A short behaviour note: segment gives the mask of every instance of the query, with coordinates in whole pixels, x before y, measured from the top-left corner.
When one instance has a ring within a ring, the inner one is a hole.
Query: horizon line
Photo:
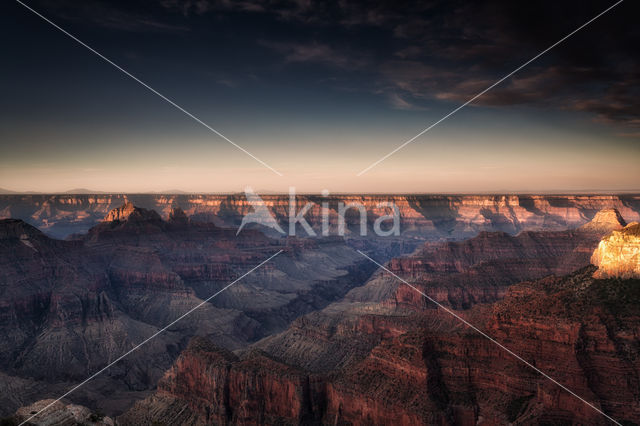
[[[477,191],[412,191],[408,192],[394,191],[383,191],[379,192],[365,191],[360,192],[354,191],[342,191],[332,192],[328,195],[365,195],[369,196],[382,195],[393,195],[397,196],[410,195],[454,195],[458,196],[487,195],[640,195],[640,189],[601,189],[567,190],[557,190],[499,190]],[[0,188],[0,196],[48,195],[175,195],[242,195],[245,191],[186,191],[180,190],[156,191],[98,191],[81,189],[64,191],[17,191]],[[256,192],[262,195],[286,196],[289,192],[282,191],[262,190]],[[321,191],[296,191],[296,195],[312,195],[323,196]]]

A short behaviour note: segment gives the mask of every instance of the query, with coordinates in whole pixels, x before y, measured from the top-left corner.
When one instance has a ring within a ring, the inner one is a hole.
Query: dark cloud
[[[307,44],[286,42],[260,41],[260,44],[283,55],[286,62],[291,63],[303,62],[319,63],[343,69],[355,69],[363,67],[368,63],[366,58],[359,54],[351,52],[343,52],[333,48],[326,44],[314,43]]]
[[[266,46],[280,53],[286,63],[315,62],[346,70],[368,68],[373,72],[370,90],[386,97],[395,109],[429,100],[464,102],[612,4],[612,1],[547,1],[526,3],[501,0],[486,2],[433,0],[421,2],[387,1],[368,2],[299,0],[295,1],[261,0],[230,1],[196,0],[184,2],[163,0],[165,7],[181,8],[184,14],[231,11],[270,14],[280,20],[318,28],[311,40],[261,42]],[[640,114],[637,99],[640,63],[636,51],[640,41],[640,34],[635,19],[640,9],[637,2],[624,2],[533,64],[481,97],[475,104],[495,107],[526,104],[591,112],[598,121],[636,127]],[[378,31],[373,35],[384,36],[382,43],[369,35],[368,30]],[[332,37],[333,32],[341,33],[342,37]]]
[[[38,5],[59,18],[79,23],[121,31],[134,32],[181,32],[188,31],[189,27],[172,23],[167,20],[163,21],[155,17],[153,12],[157,11],[158,7],[147,8],[139,11],[126,9],[110,3],[97,0],[82,2],[77,2],[66,0],[58,0],[56,1],[46,1]]]
[[[433,98],[458,103],[465,102],[544,49],[603,10],[614,2],[541,2],[525,5],[499,1],[495,2],[467,2],[429,3],[424,15],[412,14],[403,19],[388,19],[384,24],[398,41],[406,40],[407,44],[399,44],[391,59],[382,59],[379,65],[381,77],[380,85],[395,96],[400,94],[407,101]],[[633,128],[639,126],[640,106],[637,95],[640,87],[640,59],[636,53],[640,40],[640,33],[633,17],[639,10],[637,3],[624,3],[478,99],[475,104],[494,106],[528,105],[578,110],[593,113],[596,120],[612,124],[620,124]],[[386,16],[399,16],[395,10]]]
[[[640,128],[640,116],[638,113],[640,110],[640,91],[637,85],[633,86],[628,81],[621,81],[611,85],[606,88],[596,97],[585,97],[574,101],[570,106],[577,110],[589,111],[596,114],[596,120],[606,123],[626,123],[631,127]],[[635,131],[632,135],[638,135]]]
[[[226,18],[244,20],[263,19],[275,22],[272,26],[256,29],[255,34],[237,33],[232,36],[239,38],[252,37],[257,49],[272,51],[284,65],[307,63],[321,64],[341,72],[340,87],[378,94],[396,108],[410,109],[423,107],[430,102],[463,103],[612,4],[614,0],[544,0],[539,2],[436,0],[412,2],[406,1],[286,0],[166,0],[129,2],[119,5],[95,0],[79,3],[65,1],[48,1],[49,9],[68,19],[87,20],[100,26],[126,31],[186,31],[185,21],[209,18],[218,22]],[[640,115],[640,106],[637,100],[640,83],[640,59],[636,53],[640,41],[640,27],[636,22],[640,4],[628,0],[481,97],[473,104],[494,107],[525,105],[581,111],[591,114],[600,122],[627,126],[631,131],[620,133],[635,134]]]
[[[247,0],[249,1],[244,1],[240,0],[236,1],[223,0],[219,1],[199,0],[161,0],[159,4],[168,9],[179,10],[183,15],[187,16],[191,14],[201,15],[211,11],[230,10],[234,10],[254,12],[265,12],[264,4],[265,2]]]

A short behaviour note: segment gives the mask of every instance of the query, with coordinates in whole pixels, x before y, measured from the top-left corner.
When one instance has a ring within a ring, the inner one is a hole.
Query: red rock
[[[365,280],[373,269],[366,259],[344,245],[341,239],[299,241],[293,238],[274,240],[255,230],[248,229],[237,235],[234,229],[188,220],[176,209],[166,222],[155,212],[126,205],[113,212],[81,238],[71,241],[54,240],[21,220],[0,220],[0,337],[4,345],[0,355],[1,372],[15,378],[32,380],[41,386],[37,398],[72,387],[194,307],[279,250],[283,253],[235,286],[181,321],[179,326],[162,334],[96,379],[96,387],[79,388],[73,400],[117,415],[151,390],[193,335],[215,336],[217,342],[230,349],[242,348],[265,335],[282,330],[297,317],[325,306]],[[19,388],[8,402],[0,405],[0,416],[12,414],[18,404],[26,405],[35,400],[32,390]]]
[[[240,358],[229,355],[221,357],[216,347],[206,346],[202,352],[186,351],[173,369],[166,374],[158,394],[140,403],[120,419],[124,424],[148,424],[153,420],[174,419],[177,412],[192,411],[189,423],[200,423],[299,424],[304,419],[333,424],[507,424],[571,423],[576,424],[610,424],[603,415],[462,322],[442,310],[426,309],[409,313],[398,311],[371,313],[344,311],[338,319],[332,316],[342,311],[327,308],[323,311],[300,319],[276,340],[290,365],[274,357],[274,345],[258,344],[272,353],[252,352]],[[504,299],[493,304],[480,304],[458,314],[521,357],[618,421],[639,423],[640,417],[640,281],[632,279],[596,279],[592,277],[595,268],[587,267],[572,274],[516,284],[507,289]],[[365,340],[359,355],[332,362],[335,368],[323,371],[305,357],[324,357],[329,353],[340,355],[340,349],[323,353],[306,342],[315,342],[324,347],[351,347],[354,353]],[[299,357],[292,356],[286,347],[290,347]]]

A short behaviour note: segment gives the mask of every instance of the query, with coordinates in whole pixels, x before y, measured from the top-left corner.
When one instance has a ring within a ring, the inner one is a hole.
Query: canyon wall
[[[352,348],[368,334],[384,329],[388,331],[361,359],[330,371],[314,372],[286,362],[266,352],[253,350],[239,357],[222,351],[208,342],[194,341],[161,380],[156,394],[138,403],[118,420],[124,425],[150,425],[156,422],[193,425],[218,424],[384,424],[404,425],[425,424],[453,425],[502,424],[534,425],[543,424],[610,424],[606,417],[476,332],[441,310],[430,309],[404,318],[388,316],[377,330],[362,328],[350,337]],[[504,300],[493,305],[478,306],[463,314],[465,318],[608,415],[627,425],[640,422],[640,352],[637,344],[640,333],[638,281],[592,279],[595,268],[589,267],[568,276],[548,278],[511,287]],[[340,344],[331,336],[324,345]]]
[[[601,424],[602,416],[516,361],[387,273],[372,274],[377,267],[352,249],[357,247],[387,265],[393,271],[436,300],[448,306],[617,418],[638,423],[638,281],[618,278],[598,279],[588,261],[603,236],[605,241],[625,229],[623,216],[616,209],[587,214],[592,220],[570,230],[548,230],[561,222],[543,214],[542,231],[487,231],[472,227],[473,238],[459,242],[457,231],[404,235],[385,244],[367,239],[317,238],[271,238],[251,228],[240,232],[195,218],[174,207],[161,213],[126,204],[107,213],[103,221],[70,241],[52,239],[21,220],[0,220],[0,334],[4,342],[0,388],[14,390],[2,412],[38,399],[55,396],[154,332],[277,250],[284,254],[182,322],[178,330],[171,329],[73,395],[72,401],[116,415],[144,396],[118,420],[123,424],[363,424],[446,424],[566,422]],[[603,258],[628,251],[611,242]],[[494,217],[488,226],[508,226]],[[577,268],[581,271],[564,277],[540,277],[565,274]],[[448,241],[427,241],[430,235]],[[397,257],[419,246],[410,256]]]
[[[458,307],[457,314],[581,397],[576,397],[461,321],[418,295],[416,291],[383,273],[376,274],[362,287],[354,288],[343,299],[293,322],[287,330],[259,341],[238,356],[224,351],[209,342],[196,339],[160,381],[158,391],[118,418],[124,424],[151,424],[155,421],[190,424],[427,424],[452,425],[501,424],[535,425],[542,424],[610,424],[599,410],[624,424],[640,423],[640,281],[620,275],[598,280],[595,266],[585,266],[600,237],[622,229],[624,224],[615,210],[597,214],[593,221],[575,231],[524,233],[517,237],[497,233],[462,242],[430,243],[409,257],[391,260],[390,268],[427,293],[435,286],[429,280],[437,276],[440,288],[461,283],[460,274],[491,261],[498,273],[494,279],[503,280],[502,296],[490,302]],[[534,275],[581,264],[580,270],[563,276],[552,276],[510,285],[505,283],[517,273]],[[522,270],[508,266],[513,258],[531,260]],[[450,295],[441,299],[443,303],[456,306]],[[527,265],[539,265],[530,271]]]
[[[52,397],[101,368],[280,250],[281,254],[184,319],[176,329],[166,331],[73,395],[73,401],[111,413],[121,412],[155,386],[158,380],[194,335],[207,336],[223,347],[234,350],[285,328],[299,316],[324,307],[367,279],[375,267],[338,238],[299,239],[291,238],[274,240],[255,230],[246,230],[237,235],[234,229],[221,228],[211,223],[190,222],[180,210],[174,209],[165,221],[156,212],[127,204],[107,214],[105,219],[80,238],[70,241],[53,239],[19,219],[0,220],[0,337],[3,343],[0,353],[0,389],[12,389],[12,396],[0,399],[0,416],[10,414],[18,407],[43,398]]]
[[[442,239],[464,239],[483,231],[501,231],[514,234],[524,230],[557,230],[577,227],[589,221],[599,210],[616,208],[627,221],[640,221],[640,195],[624,194],[618,195],[331,195],[327,197],[308,195],[297,195],[298,211],[308,202],[315,203],[305,217],[317,231],[321,228],[322,202],[329,204],[332,233],[336,233],[338,203],[360,202],[367,207],[369,227],[378,216],[389,214],[388,209],[377,207],[380,202],[393,202],[399,209],[401,216],[401,230],[403,235],[433,240]],[[238,227],[244,215],[252,210],[244,194],[215,195],[197,194],[147,194],[43,195],[27,194],[23,195],[0,195],[0,218],[16,218],[24,220],[52,236],[63,238],[71,234],[85,232],[100,221],[113,209],[130,201],[137,206],[155,210],[166,219],[174,207],[179,207],[192,219],[230,227]],[[287,195],[263,195],[263,201],[280,223],[286,224],[289,216],[289,199]],[[346,221],[353,226],[357,225],[359,218],[355,210],[349,210]]]

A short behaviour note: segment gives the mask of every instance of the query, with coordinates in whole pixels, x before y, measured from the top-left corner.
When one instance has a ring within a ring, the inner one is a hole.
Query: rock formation
[[[623,195],[387,195],[341,195],[325,197],[308,195],[298,195],[299,207],[311,201],[315,204],[305,217],[317,231],[321,224],[321,202],[328,202],[331,210],[330,221],[333,233],[337,224],[337,203],[363,202],[369,212],[369,223],[388,212],[377,207],[378,203],[391,201],[399,208],[402,222],[401,230],[404,236],[426,240],[469,238],[482,231],[499,231],[515,234],[522,231],[563,230],[580,226],[589,221],[599,210],[616,208],[628,221],[640,221],[640,195]],[[174,208],[180,207],[190,219],[238,228],[243,216],[252,210],[243,194],[216,195],[194,194],[86,194],[30,195],[0,195],[0,218],[21,218],[51,235],[61,238],[84,232],[102,221],[110,211],[127,203],[156,211],[166,219]],[[263,195],[263,199],[271,212],[284,226],[289,215],[287,195]],[[346,221],[357,225],[358,217]]]
[[[29,406],[20,408],[15,414],[14,419],[18,422],[25,421],[51,404],[51,406],[36,416],[30,419],[27,424],[38,426],[74,426],[78,425],[95,426],[114,426],[115,422],[111,418],[90,410],[83,406],[71,404],[66,404],[62,402],[53,400],[42,400],[34,403]]]
[[[613,230],[620,229],[624,226],[624,221],[617,210],[608,210],[595,215],[594,219],[576,230],[564,231],[524,231],[515,236],[500,232],[482,232],[475,237],[459,242],[428,243],[411,255],[392,259],[387,267],[397,275],[416,284],[422,291],[441,303],[458,308],[468,308],[477,303],[493,302],[502,298],[509,285],[522,281],[537,279],[551,274],[564,275],[588,265],[592,253],[603,236]],[[363,300],[378,301],[393,299],[393,303],[401,303],[407,306],[415,306],[421,309],[425,302],[417,292],[405,286],[397,286],[397,291],[372,300],[366,293]],[[375,279],[364,287],[352,293],[351,300],[356,300],[357,294],[376,284]],[[380,273],[383,287],[387,278]]]
[[[108,213],[102,222],[126,221],[131,220],[160,220],[160,215],[153,210],[149,210],[137,207],[132,202],[126,202],[123,206],[115,208]]]
[[[345,245],[342,239],[330,238],[304,241],[295,239],[272,240],[256,230],[246,230],[236,237],[235,230],[189,220],[176,209],[167,222],[155,212],[126,205],[113,212],[80,239],[69,241],[54,240],[21,220],[0,220],[0,338],[3,344],[0,354],[0,389],[13,389],[12,398],[1,398],[0,415],[9,415],[18,407],[46,397],[54,397],[93,373],[279,250],[282,254],[181,321],[179,327],[167,331],[96,379],[91,387],[80,389],[72,400],[111,413],[119,413],[155,386],[158,380],[194,335],[207,336],[223,347],[234,350],[284,328],[299,316],[324,307],[367,279],[375,267]]]
[[[298,424],[311,420],[312,410],[323,404],[318,398],[323,392],[323,383],[309,378],[302,370],[285,365],[258,351],[250,351],[240,358],[214,345],[205,339],[194,338],[173,366],[160,382],[158,393],[147,400],[138,403],[124,415],[119,418],[119,422],[125,424],[150,424],[156,421],[175,424]],[[184,399],[190,400],[189,409],[184,409]]]
[[[620,229],[626,225],[626,222],[618,210],[614,208],[615,209],[605,209],[598,212],[596,214],[590,222],[582,226],[580,229],[587,231],[596,231],[609,232],[616,229]]]
[[[119,419],[124,424],[151,424],[155,421],[178,421],[188,424],[314,424],[440,424],[444,425],[501,424],[610,424],[604,416],[457,319],[428,302],[400,304],[399,286],[389,284],[396,279],[375,276],[364,286],[352,290],[343,300],[296,320],[286,331],[256,343],[238,357],[202,340],[194,341],[160,382],[157,393],[140,402]],[[464,318],[616,420],[628,424],[640,423],[640,291],[640,281],[633,279],[594,279],[592,265],[575,272],[506,286],[502,301],[475,304],[472,308],[458,311]],[[561,257],[581,244],[557,245],[559,239],[534,233],[521,240],[502,240],[494,246],[490,236],[478,236],[479,240],[460,246],[440,246],[438,251],[420,250],[411,264],[419,269],[407,269],[400,259],[389,264],[415,284],[426,272],[454,276],[474,264],[486,262],[488,247],[501,248],[494,261],[499,264],[500,255],[509,259],[514,250],[524,258],[543,259],[542,250],[551,250],[548,257]],[[590,226],[564,236],[578,239],[582,233],[607,232],[606,226]],[[608,213],[597,218],[596,224],[609,223],[609,228],[620,228]]]
[[[594,277],[599,278],[640,278],[640,223],[631,223],[622,229],[613,232],[602,240],[593,254],[591,261],[594,265],[598,266],[598,270],[594,273]]]
[[[195,220],[175,208],[164,221],[156,212],[125,205],[80,238],[70,241],[53,240],[23,221],[0,220],[0,337],[5,344],[0,354],[0,389],[11,389],[12,398],[3,397],[3,416],[40,398],[57,396],[279,249],[283,254],[111,369],[70,398],[114,415],[128,409],[118,420],[123,424],[349,424],[468,424],[601,423],[603,417],[444,312],[410,288],[384,272],[371,275],[376,267],[338,238],[301,239],[291,238],[272,239],[250,228],[235,236],[235,230]],[[452,309],[618,420],[639,423],[638,280],[593,278],[589,258],[604,234],[626,231],[619,214],[611,211],[594,214],[594,220],[576,229],[556,231],[483,232],[465,241],[426,242],[410,256],[398,257],[414,243],[403,245],[402,238],[383,245],[371,240],[352,240],[348,242],[386,263],[391,270]]]
[[[198,342],[185,352],[161,381],[156,394],[140,402],[118,420],[123,424],[149,425],[156,421],[179,422],[183,424],[299,424],[307,422],[339,424],[452,424],[533,424],[550,423],[609,424],[607,419],[581,401],[444,312],[436,309],[413,314],[408,322],[389,317],[385,328],[390,332],[360,360],[326,373],[315,373],[281,361],[265,352],[251,352],[240,358],[224,352],[209,343]],[[639,310],[638,281],[612,282],[591,279],[592,269],[588,268],[563,278],[552,277],[511,287],[504,300],[492,306],[475,307],[464,315],[474,324],[561,383],[617,420],[637,423],[640,419],[640,354],[637,344]],[[352,334],[351,345],[358,346],[359,334]],[[336,343],[329,337],[328,345]]]

